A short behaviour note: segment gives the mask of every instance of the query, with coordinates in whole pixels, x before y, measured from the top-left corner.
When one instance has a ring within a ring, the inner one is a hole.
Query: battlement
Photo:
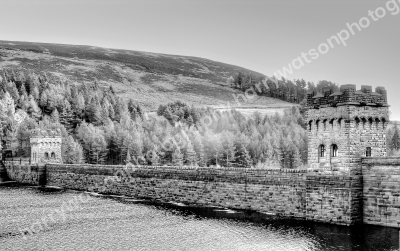
[[[62,137],[61,132],[60,130],[48,130],[35,129],[31,130],[31,138],[60,138]]]
[[[316,108],[314,109],[333,106],[334,107],[349,104],[363,106],[387,106],[387,93],[384,87],[376,87],[374,92],[372,92],[372,87],[367,85],[362,85],[360,90],[356,90],[356,85],[349,84],[347,85],[341,85],[339,91],[334,92],[331,88],[324,88],[321,93],[311,92],[307,93],[307,107],[311,109]]]

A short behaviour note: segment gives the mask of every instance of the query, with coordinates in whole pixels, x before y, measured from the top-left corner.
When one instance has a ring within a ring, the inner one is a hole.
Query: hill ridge
[[[75,45],[33,42],[4,41],[0,40],[0,68],[21,68],[30,70],[47,72],[55,76],[80,83],[98,81],[101,87],[112,85],[116,92],[126,99],[132,98],[149,110],[155,110],[159,105],[178,100],[199,106],[223,106],[227,103],[235,103],[235,96],[243,94],[240,90],[231,89],[226,80],[240,71],[244,73],[251,73],[254,78],[264,78],[263,74],[242,67],[194,56],[187,56],[119,49],[106,48],[88,45]],[[260,97],[255,103],[241,104],[241,106],[257,106],[265,109],[271,107],[285,107],[294,105],[289,103],[275,99],[264,97]]]

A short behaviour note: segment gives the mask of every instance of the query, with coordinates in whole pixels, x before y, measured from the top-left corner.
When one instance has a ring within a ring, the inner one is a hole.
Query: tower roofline
[[[61,131],[59,129],[55,130],[48,130],[34,129],[32,130],[31,131],[31,138],[58,138],[62,137]]]
[[[385,88],[380,86],[375,88],[375,92],[372,92],[372,86],[366,85],[361,85],[361,90],[356,90],[356,85],[352,84],[348,84],[346,85],[342,85],[339,87],[339,91],[334,91],[334,89],[330,87],[325,87],[320,93],[309,91],[307,94],[307,107],[311,109],[316,108],[314,109],[332,106],[348,105],[371,106],[387,106],[387,92]]]

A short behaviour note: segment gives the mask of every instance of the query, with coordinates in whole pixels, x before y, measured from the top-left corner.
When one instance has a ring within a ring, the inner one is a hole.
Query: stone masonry
[[[363,175],[361,167],[361,158],[372,157],[386,157],[386,135],[385,128],[388,121],[388,109],[386,91],[383,87],[377,87],[376,92],[372,92],[372,86],[361,86],[361,90],[356,91],[356,85],[344,85],[336,92],[328,88],[323,89],[323,93],[308,93],[307,102],[308,144],[308,164],[311,170],[322,173],[307,176],[307,206],[308,218],[324,216],[333,221],[341,220],[353,224],[363,222]]]
[[[49,131],[37,129],[32,131],[30,140],[31,148],[31,159],[32,163],[62,163],[61,149],[62,143],[62,137],[60,131]]]
[[[400,157],[388,157],[384,158],[380,157],[374,158],[364,158],[362,161],[363,183],[363,218],[364,224],[369,224],[396,227],[400,227]]]
[[[355,85],[346,85],[340,87],[340,92],[334,92],[326,87],[322,94],[309,93],[307,103],[308,108],[307,115],[308,128],[309,132],[308,143],[308,163],[311,168],[330,170],[355,174],[360,173],[361,167],[361,158],[366,157],[368,148],[370,148],[371,157],[382,157],[386,156],[386,134],[385,130],[388,119],[388,106],[386,103],[386,92],[383,87],[376,88],[376,92],[371,92],[371,86],[362,86],[362,90],[356,91]]]

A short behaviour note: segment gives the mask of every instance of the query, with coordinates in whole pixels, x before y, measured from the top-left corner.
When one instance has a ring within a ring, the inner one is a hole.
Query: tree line
[[[127,102],[116,95],[112,87],[100,87],[99,82],[87,83],[76,83],[43,73],[28,72],[22,69],[8,69],[1,72],[0,91],[0,132],[2,138],[15,143],[18,156],[28,156],[30,152],[29,141],[31,130],[37,128],[61,131],[63,139],[62,148],[63,163],[122,164],[130,161],[145,165],[181,165],[247,167],[268,167],[272,166],[294,168],[306,163],[307,157],[306,146],[307,136],[299,109],[294,107],[285,111],[285,115],[263,116],[258,112],[249,118],[234,110],[223,112],[209,108],[198,108],[179,102],[161,105],[155,115],[147,115],[133,98]]]
[[[339,90],[339,86],[335,83],[330,81],[324,80],[319,81],[315,84],[314,82],[306,81],[303,79],[298,79],[290,80],[283,77],[279,80],[275,81],[261,77],[253,77],[250,73],[246,73],[238,72],[236,75],[227,79],[227,84],[231,87],[240,90],[244,92],[250,89],[255,91],[258,95],[271,97],[283,100],[288,102],[295,103],[299,103],[304,102],[307,97],[307,91],[322,92],[323,88],[328,87],[335,91]]]

